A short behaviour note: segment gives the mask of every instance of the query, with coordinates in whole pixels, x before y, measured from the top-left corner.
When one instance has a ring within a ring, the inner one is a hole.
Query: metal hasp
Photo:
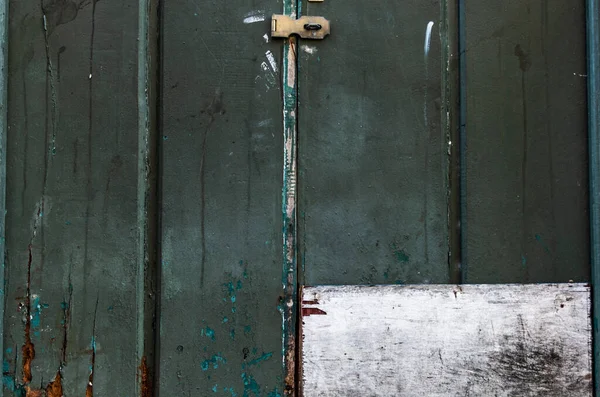
[[[297,35],[301,38],[308,39],[324,39],[330,32],[330,23],[326,18],[315,16],[304,16],[298,19],[294,19],[288,16],[276,14],[272,16],[271,25],[271,37],[276,37],[287,38],[293,35]]]

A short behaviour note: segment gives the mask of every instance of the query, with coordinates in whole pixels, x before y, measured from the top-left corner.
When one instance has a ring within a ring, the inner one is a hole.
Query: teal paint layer
[[[592,273],[593,341],[594,395],[600,395],[600,335],[598,323],[600,308],[600,0],[587,0],[587,53],[588,69],[587,73],[588,93],[588,124],[589,146],[590,210],[590,236]]]

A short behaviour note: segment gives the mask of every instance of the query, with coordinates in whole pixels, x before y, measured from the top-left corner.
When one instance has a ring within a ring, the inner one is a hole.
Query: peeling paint
[[[282,205],[283,237],[283,263],[282,280],[283,294],[278,305],[282,315],[282,349],[284,378],[285,388],[283,393],[287,396],[292,396],[296,394],[295,363],[296,353],[296,326],[297,308],[295,304],[297,295],[297,227],[296,223],[297,167],[297,92],[296,75],[297,63],[296,50],[297,40],[294,36],[284,40],[282,73],[283,93],[283,137],[284,143]],[[284,0],[283,5],[283,14],[295,18],[297,13],[297,1]]]
[[[46,394],[46,397],[63,397],[62,378],[61,374],[59,369],[56,375],[53,381],[52,381],[47,385],[45,390]]]

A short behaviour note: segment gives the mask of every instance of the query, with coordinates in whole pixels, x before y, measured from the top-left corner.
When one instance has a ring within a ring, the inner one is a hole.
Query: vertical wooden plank
[[[2,303],[0,307],[0,352],[4,352],[4,311],[6,306],[5,301],[5,262],[6,258],[5,251],[6,230],[5,225],[6,203],[6,166],[7,152],[6,148],[7,142],[7,100],[8,68],[8,61],[7,57],[8,53],[8,0],[0,0],[0,302]],[[0,396],[4,396],[4,387],[0,387]]]
[[[441,112],[447,105],[442,93],[441,76],[447,65],[440,39],[442,10],[446,4],[437,0],[393,2],[348,0],[342,7],[338,2],[303,3],[303,15],[322,15],[331,20],[331,35],[322,41],[302,41],[299,46],[299,192],[300,258],[305,270],[304,284],[437,283],[449,282],[448,251],[448,183],[449,141]]]
[[[281,2],[258,4],[248,0],[236,0],[228,2],[164,2],[162,12],[162,31],[161,59],[162,65],[161,216],[161,240],[160,395],[205,396],[283,396],[282,312],[285,304],[282,282],[282,173],[283,165],[282,42],[269,39],[271,13],[281,13]]]
[[[596,395],[600,395],[600,325],[599,321],[600,305],[600,254],[600,3],[596,0],[586,0],[587,42],[587,76],[589,146],[590,209],[590,230],[591,252],[591,264],[592,268],[591,277],[593,297],[592,301],[593,313],[593,351],[594,373],[594,390]]]
[[[284,155],[283,172],[283,206],[282,210],[283,218],[283,249],[284,253],[283,272],[284,297],[282,307],[283,324],[282,329],[282,349],[284,356],[284,380],[285,384],[284,395],[289,396],[301,395],[297,387],[296,381],[297,351],[301,340],[297,339],[298,278],[297,243],[297,135],[298,100],[297,77],[298,64],[297,60],[298,48],[298,41],[296,37],[290,37],[283,43],[283,68],[282,72],[283,102],[283,130],[284,142],[283,151]],[[297,19],[297,0],[283,0],[283,14]]]
[[[585,2],[581,0],[568,2],[531,0],[516,2],[483,2],[464,0],[465,9],[466,115],[466,213],[463,219],[466,223],[465,247],[467,251],[468,271],[463,276],[466,283],[589,281],[588,172],[586,106]]]
[[[140,37],[137,23],[148,10],[138,7],[140,3],[85,1],[11,2],[10,27],[8,138],[7,153],[7,216],[6,297],[3,382],[7,395],[140,395],[142,374],[138,373],[145,351],[139,340],[152,339],[146,316],[149,296],[145,281],[151,271],[151,262],[146,251],[148,234],[143,218],[149,207],[143,197],[151,184],[148,168],[140,170],[140,165],[149,163],[149,149],[138,145],[151,135],[143,119],[148,116],[148,100],[138,96],[147,89],[148,77],[140,76],[139,46],[146,46],[145,37]]]
[[[137,188],[137,276],[136,280],[137,330],[136,352],[138,365],[136,384],[136,396],[149,397],[155,395],[159,357],[158,350],[159,338],[157,326],[160,307],[159,296],[160,269],[158,264],[159,250],[159,230],[158,207],[159,203],[158,184],[159,161],[158,154],[158,124],[159,68],[158,37],[159,33],[158,0],[138,0],[137,90],[138,119]]]

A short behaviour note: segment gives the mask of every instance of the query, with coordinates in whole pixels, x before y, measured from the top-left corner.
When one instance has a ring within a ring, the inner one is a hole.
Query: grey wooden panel
[[[331,20],[331,35],[322,41],[301,41],[299,48],[299,198],[300,254],[307,284],[422,283],[444,283],[449,281],[447,217],[448,144],[441,120],[441,91],[442,61],[440,38],[440,20],[442,5],[440,1],[408,1],[398,2],[349,0],[342,4],[332,1],[304,4],[303,15],[322,15]],[[432,23],[429,49],[425,55],[427,26]]]
[[[592,396],[590,286],[586,284],[538,285],[393,286],[326,286],[303,289],[303,345],[302,352],[304,391],[305,397],[370,396],[546,396],[559,397]]]
[[[138,313],[145,310],[137,304],[147,296],[138,287],[145,274],[138,271],[144,260],[138,254],[140,235],[138,228],[138,186],[138,167],[145,162],[138,155],[138,3],[78,0],[74,1],[10,2],[10,25],[7,198],[6,283],[3,378],[5,395],[40,395],[45,388],[48,396],[138,395],[137,374],[143,352],[138,343],[145,335]]]
[[[231,2],[164,3],[162,50],[163,75],[161,164],[162,216],[162,269],[160,335],[160,395],[275,396],[282,394],[282,320],[278,308],[282,287],[283,260],[282,247],[282,169],[283,165],[282,98],[280,79],[282,41],[266,43],[271,13],[280,12],[280,4],[238,0]]]
[[[582,281],[589,280],[588,190],[586,107],[585,1],[528,1],[508,2],[465,1],[466,111],[466,215],[463,219],[467,267],[463,281],[471,283]]]

